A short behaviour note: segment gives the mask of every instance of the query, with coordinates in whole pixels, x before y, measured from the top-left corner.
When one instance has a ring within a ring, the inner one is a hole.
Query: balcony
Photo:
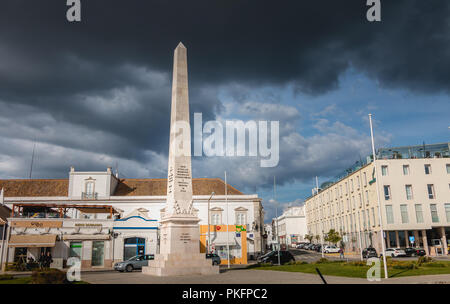
[[[82,199],[85,200],[96,200],[98,196],[98,193],[96,192],[88,193],[90,192],[82,192]]]

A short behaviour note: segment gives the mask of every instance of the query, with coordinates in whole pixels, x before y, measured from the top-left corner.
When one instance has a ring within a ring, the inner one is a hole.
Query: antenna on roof
[[[33,147],[31,161],[29,176],[29,179],[31,179],[32,175],[33,165],[35,153],[36,143],[36,138],[33,145]]]

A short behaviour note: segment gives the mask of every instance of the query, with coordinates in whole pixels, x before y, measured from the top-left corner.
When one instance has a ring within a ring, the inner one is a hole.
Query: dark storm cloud
[[[319,95],[336,87],[339,75],[350,66],[379,80],[382,85],[420,91],[449,91],[450,75],[450,2],[443,0],[422,1],[418,0],[382,0],[382,23],[368,23],[365,18],[367,7],[364,0],[328,1],[200,0],[194,1],[82,0],[82,23],[69,23],[66,19],[66,0],[8,1],[0,3],[0,100],[2,107],[0,117],[14,118],[20,124],[10,131],[8,118],[3,120],[1,136],[31,141],[36,138],[44,143],[82,151],[105,153],[130,160],[147,161],[149,150],[167,154],[168,141],[167,130],[169,125],[170,89],[173,48],[182,40],[188,48],[191,112],[202,112],[204,121],[214,118],[223,108],[217,96],[217,87],[223,84],[245,88],[266,85],[293,84],[298,91]],[[235,93],[245,99],[246,92],[239,90]],[[48,130],[58,130],[58,135]]]

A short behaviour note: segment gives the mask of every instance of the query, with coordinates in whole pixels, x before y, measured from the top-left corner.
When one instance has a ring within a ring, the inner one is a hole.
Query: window
[[[357,188],[359,191],[360,187],[360,176],[357,176]]]
[[[401,206],[400,204],[401,217],[403,225],[404,224],[408,223],[408,213],[407,206],[406,204],[402,204]]]
[[[375,210],[372,206],[371,211],[372,209],[372,218],[373,222],[372,226],[375,226],[376,221],[375,220]]]
[[[211,214],[211,225],[220,225],[221,223],[221,214],[218,212],[216,212]]]
[[[76,257],[80,259],[81,259],[82,249],[82,242],[71,242],[70,245],[69,257]]]
[[[366,197],[366,203],[368,206],[369,202],[369,194],[368,190],[365,191]]]
[[[431,174],[431,165],[427,164],[424,165],[425,173],[427,175]]]
[[[367,223],[369,229],[371,227],[370,216],[370,209],[368,209],[367,212]]]
[[[386,205],[386,216],[387,224],[393,224],[394,222],[393,210],[392,205]]]
[[[409,165],[403,165],[403,175],[409,175],[410,173],[410,169]]]
[[[450,164],[446,164],[446,168],[447,174],[450,174]]]
[[[367,186],[367,177],[366,172],[363,173],[364,179],[364,186]]]
[[[237,212],[236,217],[236,225],[246,225],[246,213],[244,212]]]
[[[363,210],[360,212],[362,213],[363,223],[363,228],[366,229],[366,220],[365,211]]]
[[[358,197],[359,195],[359,207],[362,207],[363,202],[362,201],[362,196],[359,192]]]
[[[406,195],[407,200],[411,200],[413,199],[412,186],[413,185],[405,185]]]
[[[352,178],[351,180],[351,190],[353,193],[354,189],[354,183]]]
[[[422,205],[420,204],[415,204],[415,208],[416,218],[417,223],[423,223],[424,221],[423,216]]]
[[[431,204],[430,207],[431,215],[433,224],[434,223],[435,223],[439,222],[439,219],[437,209],[437,205],[435,204]]]
[[[450,204],[446,203],[448,204],[445,204],[446,220],[448,222],[450,222]]]
[[[384,192],[385,200],[390,200],[391,196],[390,186],[389,185],[385,185],[384,188]]]
[[[434,186],[433,184],[429,184],[427,185],[428,195],[429,199],[435,199],[435,195]]]
[[[388,174],[388,166],[384,165],[382,167],[381,165],[382,176],[387,176]]]

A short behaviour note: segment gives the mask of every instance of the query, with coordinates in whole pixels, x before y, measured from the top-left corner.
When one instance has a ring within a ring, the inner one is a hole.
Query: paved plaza
[[[265,270],[241,269],[234,269],[236,270],[223,271],[219,274],[213,275],[197,275],[166,277],[160,277],[145,275],[140,272],[122,273],[110,271],[108,272],[92,272],[82,273],[81,279],[92,284],[324,284],[319,276],[314,274]],[[332,284],[450,284],[450,275],[432,275],[428,276],[421,276],[392,278],[378,282],[370,282],[365,279],[357,278],[351,278],[332,276],[324,276],[327,283]]]

